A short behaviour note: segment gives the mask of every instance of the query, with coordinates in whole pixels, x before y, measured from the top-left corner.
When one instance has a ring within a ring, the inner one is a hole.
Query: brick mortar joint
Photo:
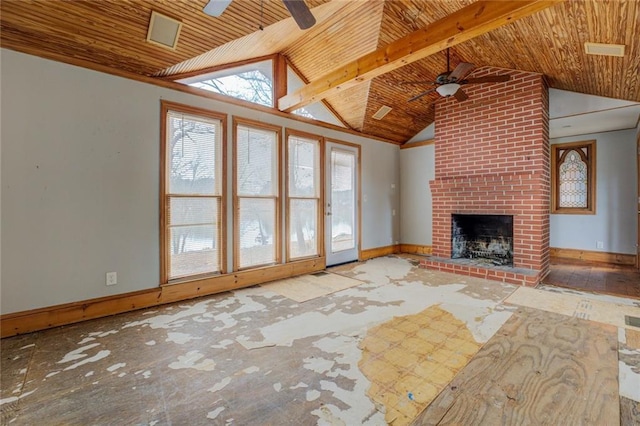
[[[499,173],[482,175],[468,176],[452,176],[440,177],[429,181],[431,185],[449,186],[457,184],[492,183],[497,183],[503,185],[511,185],[515,183],[520,184],[530,184],[534,182],[539,182],[544,185],[548,185],[546,172],[538,172],[534,173],[524,172],[525,173],[516,172],[514,173]]]

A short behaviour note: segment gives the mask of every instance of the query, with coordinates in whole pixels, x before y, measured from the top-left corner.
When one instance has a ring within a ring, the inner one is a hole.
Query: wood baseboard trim
[[[84,321],[154,306],[186,300],[251,286],[271,281],[323,270],[326,266],[325,257],[243,271],[191,281],[161,286],[161,287],[65,304],[8,314],[0,316],[0,333],[2,338]]]
[[[426,245],[404,244],[400,244],[400,252],[405,253],[423,255],[432,255],[432,246]]]
[[[386,246],[369,249],[361,250],[360,255],[360,260],[362,261],[391,254],[395,254],[400,252],[400,247],[399,243],[394,245]]]
[[[585,261],[598,262],[620,265],[636,265],[637,256],[632,254],[627,254],[604,252],[574,249],[554,248],[550,248],[550,256],[553,258],[560,258]]]

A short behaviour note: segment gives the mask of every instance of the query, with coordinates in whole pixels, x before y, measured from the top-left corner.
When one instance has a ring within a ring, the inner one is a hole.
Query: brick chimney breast
[[[469,275],[478,276],[522,285],[537,285],[549,272],[549,231],[550,163],[548,129],[548,86],[542,74],[486,67],[476,71],[471,77],[509,73],[511,80],[503,83],[487,83],[461,86],[470,98],[460,103],[452,97],[440,100],[436,107],[435,120],[435,179],[430,181],[433,203],[433,257],[423,261],[421,266]],[[513,215],[513,268],[484,268],[451,262],[451,231],[453,214]]]

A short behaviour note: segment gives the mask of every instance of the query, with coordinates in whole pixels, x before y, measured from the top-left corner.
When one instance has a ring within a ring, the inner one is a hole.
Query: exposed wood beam
[[[320,100],[326,97],[357,85],[443,50],[545,9],[563,0],[546,0],[487,1],[481,0],[463,8],[446,17],[342,66],[310,83],[293,93],[282,97],[278,101],[278,108],[282,111],[289,112]]]

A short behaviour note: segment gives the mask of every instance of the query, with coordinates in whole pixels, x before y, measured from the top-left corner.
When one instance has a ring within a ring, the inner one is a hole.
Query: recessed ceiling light
[[[590,42],[585,42],[585,50],[586,54],[597,55],[624,57],[625,45],[611,44],[594,43]]]
[[[392,109],[391,107],[384,105],[371,117],[377,120],[380,120],[389,113]]]

